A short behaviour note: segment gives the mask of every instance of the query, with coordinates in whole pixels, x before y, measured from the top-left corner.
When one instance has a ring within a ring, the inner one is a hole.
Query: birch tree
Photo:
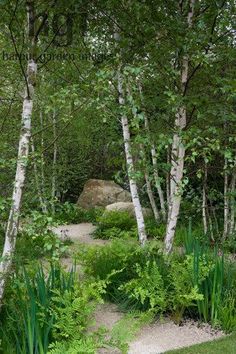
[[[171,176],[169,205],[167,226],[166,230],[165,243],[165,249],[167,253],[170,253],[172,249],[175,232],[178,218],[181,200],[181,186],[183,177],[184,165],[185,150],[184,143],[182,137],[183,130],[186,126],[186,105],[181,105],[176,114],[175,121],[175,132],[173,138],[171,157]],[[184,55],[182,59],[181,72],[181,92],[183,96],[184,94],[188,78],[189,68],[189,59],[188,55]],[[189,10],[187,18],[188,27],[189,29],[192,27],[192,23],[194,12],[194,8],[195,0],[190,0],[189,6]]]
[[[12,202],[5,234],[5,241],[0,266],[0,302],[3,297],[6,279],[7,275],[9,274],[15,249],[17,235],[18,233],[19,220],[21,207],[22,195],[25,182],[27,165],[29,153],[31,130],[31,120],[33,108],[33,102],[35,89],[37,70],[37,65],[35,58],[36,41],[34,27],[35,26],[34,19],[34,2],[32,0],[26,2],[28,29],[28,61],[25,76],[25,90],[23,102],[21,124],[21,131],[19,141],[18,153],[16,171],[12,198]]]
[[[147,241],[147,237],[145,227],[144,218],[140,201],[137,184],[135,178],[135,174],[134,163],[132,154],[131,149],[131,142],[129,126],[128,118],[125,112],[125,94],[124,84],[121,71],[121,66],[118,67],[117,74],[118,91],[119,99],[119,104],[121,108],[121,119],[123,135],[125,151],[126,161],[127,168],[131,195],[135,213],[137,224],[139,239],[141,245],[143,246]]]
[[[151,155],[153,168],[153,172],[155,183],[159,198],[161,207],[162,218],[165,220],[166,218],[166,210],[165,205],[164,194],[160,183],[160,179],[158,170],[157,157],[156,147],[151,137],[150,131],[148,117],[143,107],[144,121],[144,122],[146,133],[150,141],[151,147]],[[142,89],[140,82],[138,83],[141,102],[144,107],[144,103]]]

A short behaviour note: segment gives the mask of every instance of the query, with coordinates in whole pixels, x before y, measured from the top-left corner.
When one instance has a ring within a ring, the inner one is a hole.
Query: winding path
[[[129,345],[129,349],[128,354],[160,354],[173,349],[180,348],[203,342],[210,341],[223,336],[223,333],[219,331],[214,331],[209,325],[199,326],[195,321],[190,321],[181,326],[177,326],[171,320],[165,320],[163,321],[158,321],[150,325],[146,325],[141,329],[136,337]],[[74,225],[65,225],[54,227],[51,229],[59,238],[64,239],[68,238],[75,243],[81,243],[93,245],[104,245],[111,241],[95,239],[91,236],[96,227],[90,223],[81,223]],[[110,331],[117,322],[122,319],[123,315],[114,304],[104,304],[99,306],[94,316],[96,323],[94,330],[101,326],[105,326]],[[102,348],[97,352],[100,354],[117,354],[122,352],[118,349],[114,348]],[[61,263],[68,269],[70,268],[73,262],[71,258],[64,258]],[[78,270],[81,270],[79,265]]]

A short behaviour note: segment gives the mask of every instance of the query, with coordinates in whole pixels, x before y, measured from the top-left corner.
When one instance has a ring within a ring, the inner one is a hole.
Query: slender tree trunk
[[[154,172],[154,176],[156,188],[158,192],[161,208],[161,210],[162,216],[165,221],[166,218],[166,210],[165,206],[164,195],[163,191],[161,187],[160,181],[157,164],[157,157],[155,145],[153,143],[151,150],[152,161]]]
[[[215,225],[215,230],[218,235],[219,233],[219,226],[216,213],[216,209],[215,206],[211,205],[212,213]],[[213,236],[214,238],[214,233]]]
[[[147,239],[144,220],[143,214],[139,197],[137,185],[134,176],[134,164],[133,157],[131,151],[131,141],[130,136],[129,125],[127,115],[123,112],[121,116],[121,120],[123,133],[126,161],[128,173],[130,188],[132,200],[134,207],[138,230],[139,240],[141,245],[145,244]],[[123,84],[123,80],[121,74],[120,68],[119,67],[117,74],[119,101],[120,106],[124,107],[125,103],[124,96]]]
[[[228,237],[229,227],[229,202],[228,179],[227,163],[227,159],[225,157],[224,175],[224,225],[223,236],[223,240],[224,240]]]
[[[149,199],[153,212],[154,216],[156,221],[159,222],[160,218],[160,217],[157,206],[155,200],[151,185],[150,178],[149,179],[149,175],[146,171],[145,175],[145,179],[147,188],[147,192]]]
[[[176,226],[179,214],[180,205],[181,201],[182,188],[181,184],[183,176],[184,163],[185,149],[181,138],[179,136],[177,140],[178,144],[177,154],[174,158],[178,159],[172,164],[176,165],[171,172],[171,189],[169,205],[169,209],[167,227],[165,241],[165,248],[167,253],[170,253],[172,249]],[[180,119],[184,121],[186,118],[186,111]]]
[[[56,123],[56,112],[54,109],[53,116],[53,130],[54,148],[53,158],[52,173],[52,190],[51,194],[52,200],[52,212],[55,213],[55,206],[56,188],[56,173],[57,155],[57,141],[56,136],[57,138]]]
[[[160,218],[159,212],[157,207],[151,184],[150,179],[150,174],[149,176],[147,161],[145,151],[143,144],[140,144],[140,151],[142,154],[142,158],[145,172],[144,173],[145,180],[147,189],[147,192],[151,207],[156,221],[159,222]]]
[[[213,242],[215,241],[214,238],[213,225],[211,215],[209,211],[208,205],[207,207],[207,215],[209,227],[210,235],[210,237]]]
[[[167,204],[169,210],[170,194],[170,174],[169,170],[166,174],[166,188]],[[169,166],[171,162],[170,151],[170,147],[168,144],[167,153],[167,165]]]
[[[204,165],[204,171],[203,182],[202,199],[202,216],[203,220],[204,234],[206,235],[208,230],[207,223],[207,197],[206,193],[207,187],[207,167],[205,162]]]
[[[24,184],[25,184],[26,170],[28,160],[31,130],[31,119],[33,107],[33,102],[36,76],[37,72],[37,65],[34,59],[35,39],[32,29],[34,28],[34,20],[33,1],[28,1],[27,4],[28,26],[28,34],[30,41],[29,58],[27,66],[25,94],[24,96],[21,122],[22,124],[19,142],[17,162],[14,186],[12,198],[12,203],[9,215],[5,236],[5,240],[0,267],[0,302],[2,301],[5,285],[7,275],[9,274],[15,249],[16,239],[18,233],[19,219],[21,207],[22,195]]]
[[[151,153],[152,161],[154,172],[153,171],[154,176],[155,184],[159,197],[161,207],[161,211],[163,219],[165,220],[166,218],[166,211],[165,206],[164,195],[163,191],[161,187],[159,175],[158,170],[157,159],[157,155],[155,145],[152,141],[150,133],[149,123],[148,118],[146,112],[144,112],[144,120],[145,128],[150,140],[151,144]],[[142,103],[143,101],[142,87],[140,83],[138,84],[139,88],[139,90]]]
[[[47,213],[47,209],[46,204],[43,198],[43,197],[39,180],[39,176],[36,159],[35,158],[35,150],[33,138],[31,136],[31,149],[33,156],[33,166],[34,170],[35,182],[36,188],[38,192],[38,196],[42,212],[46,214]]]
[[[172,148],[172,159],[171,178],[170,199],[167,226],[165,240],[165,250],[167,254],[171,252],[173,245],[174,237],[180,208],[182,189],[182,182],[184,166],[185,149],[181,134],[183,130],[186,126],[186,108],[184,105],[180,107],[176,115],[175,124],[176,133],[174,134]],[[188,77],[189,65],[189,58],[185,55],[182,61],[181,80],[181,84],[182,94],[184,94]],[[194,12],[194,6],[195,0],[190,0],[190,8],[187,20],[189,29],[192,27],[192,20]]]

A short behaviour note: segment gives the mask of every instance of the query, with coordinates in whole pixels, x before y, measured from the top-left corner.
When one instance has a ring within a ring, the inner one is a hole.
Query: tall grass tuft
[[[184,246],[186,254],[193,254],[193,275],[192,277],[194,286],[198,287],[200,293],[204,296],[203,300],[197,301],[198,315],[200,319],[206,322],[210,322],[212,325],[216,325],[220,324],[223,313],[222,309],[227,301],[226,298],[232,296],[232,290],[235,279],[235,272],[234,268],[230,262],[225,260],[225,254],[219,250],[217,245],[212,248],[209,241],[208,237],[203,238],[200,232],[193,234],[192,229],[192,224],[190,218],[188,230],[185,234],[184,239]],[[232,310],[229,316],[233,317],[233,303],[231,300],[230,303]],[[229,327],[229,323],[225,326]]]
[[[55,317],[52,310],[53,297],[56,291],[63,295],[66,291],[69,292],[73,290],[75,279],[75,272],[74,267],[68,275],[63,272],[59,266],[52,264],[47,277],[41,265],[39,266],[35,274],[31,274],[25,269],[20,273],[15,275],[14,284],[14,291],[15,295],[10,304],[6,304],[6,315],[12,326],[5,329],[5,334],[3,328],[3,338],[11,338],[12,346],[17,354],[43,354],[47,353],[50,342],[52,338],[52,329],[55,321]]]

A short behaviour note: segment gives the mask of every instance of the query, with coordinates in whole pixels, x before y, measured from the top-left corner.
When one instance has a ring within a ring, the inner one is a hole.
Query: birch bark
[[[9,274],[12,262],[12,258],[15,250],[16,239],[18,231],[19,219],[21,207],[22,194],[24,185],[25,184],[26,170],[28,160],[31,130],[31,119],[33,107],[33,103],[35,83],[37,72],[37,65],[32,55],[35,48],[35,42],[34,33],[31,32],[34,26],[33,0],[27,2],[28,31],[29,45],[29,57],[26,74],[26,83],[24,99],[23,101],[22,116],[21,120],[22,124],[19,142],[17,162],[15,178],[12,198],[12,202],[5,234],[5,241],[0,266],[0,302],[2,301],[5,285],[7,275]]]
[[[156,221],[159,222],[160,218],[159,212],[157,207],[152,187],[150,180],[150,176],[149,174],[147,161],[145,151],[143,144],[140,144],[140,152],[142,153],[142,157],[144,168],[144,175],[146,184],[147,192],[151,207]]]
[[[181,182],[182,184],[184,165],[185,149],[181,134],[183,130],[186,126],[186,108],[183,104],[179,109],[176,115],[175,124],[175,128],[176,132],[173,138],[171,159],[172,159],[171,175],[170,196],[167,227],[166,229],[165,244],[165,250],[167,254],[171,252],[173,246],[173,242],[180,208],[182,189]],[[182,60],[181,81],[181,88],[183,96],[185,90],[188,77],[189,65],[189,59],[187,55],[185,55]],[[194,13],[194,8],[195,0],[190,0],[190,7],[187,19],[189,29],[192,27],[192,20]]]
[[[121,119],[123,135],[125,151],[126,161],[128,173],[130,189],[133,204],[136,218],[139,238],[140,243],[142,246],[146,243],[147,239],[144,220],[143,214],[142,210],[137,186],[134,175],[135,171],[134,168],[134,164],[133,157],[131,151],[131,141],[130,137],[129,124],[127,116],[123,111],[121,115]],[[123,85],[123,79],[121,73],[121,69],[119,66],[117,73],[118,90],[119,98],[119,105],[124,108],[125,103]]]
[[[159,197],[161,207],[161,211],[163,219],[165,220],[166,218],[166,213],[164,195],[163,191],[161,187],[159,175],[158,171],[157,158],[156,148],[155,145],[152,140],[150,135],[150,131],[148,118],[146,112],[144,112],[144,122],[146,131],[149,137],[149,139],[151,143],[151,153],[153,169],[153,173],[155,182],[155,184]],[[141,99],[142,104],[143,102],[143,96],[141,84],[139,82],[138,87],[139,85],[139,91]]]
[[[235,196],[236,178],[236,160],[235,160],[233,172],[231,181],[230,186],[230,215],[229,230],[229,235],[231,235],[235,232],[236,228],[235,219],[235,207],[236,209]]]
[[[147,190],[147,192],[149,199],[153,212],[154,216],[156,221],[159,222],[160,218],[159,214],[155,200],[152,189],[150,180],[149,175],[146,171],[145,173],[145,178]]]

